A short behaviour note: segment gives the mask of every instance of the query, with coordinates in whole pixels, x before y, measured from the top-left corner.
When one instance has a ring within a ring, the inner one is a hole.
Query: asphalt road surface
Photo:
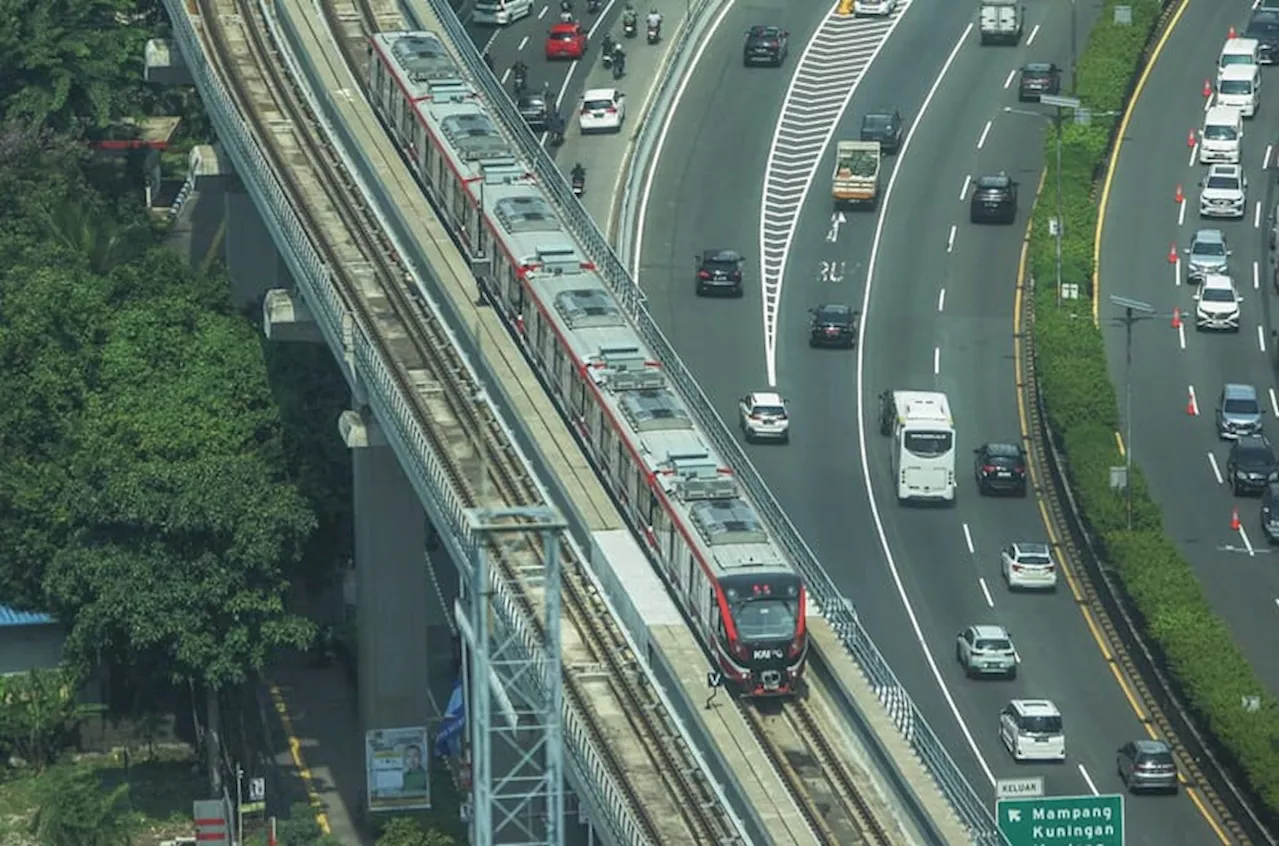
[[[1194,160],[1187,133],[1200,128],[1206,103],[1202,86],[1214,76],[1217,58],[1230,26],[1242,31],[1250,16],[1247,2],[1190,5],[1149,77],[1125,134],[1105,216],[1100,266],[1101,308],[1113,376],[1123,410],[1125,332],[1111,320],[1119,311],[1106,300],[1109,295],[1125,296],[1152,304],[1159,316],[1134,326],[1132,451],[1165,515],[1165,526],[1197,572],[1214,608],[1221,614],[1272,693],[1277,692],[1277,556],[1262,528],[1257,498],[1233,497],[1226,474],[1229,443],[1216,437],[1213,407],[1225,381],[1254,384],[1263,399],[1266,432],[1274,440],[1276,433],[1276,288],[1268,226],[1276,200],[1276,67],[1263,66],[1263,106],[1246,124],[1241,163],[1249,181],[1246,214],[1242,220],[1199,219],[1198,186],[1208,169]],[[1240,333],[1227,335],[1194,330],[1195,286],[1187,283],[1184,268],[1168,263],[1171,244],[1182,250],[1200,227],[1222,229],[1232,251],[1230,270],[1242,297]],[[1174,307],[1186,317],[1180,332],[1171,325]],[[1239,509],[1240,529],[1231,529],[1232,507]],[[1185,209],[1174,202],[1178,185],[1184,189]],[[1199,415],[1186,413],[1192,395]]]
[[[1051,795],[1118,792],[1114,750],[1145,732],[1064,585],[1055,595],[1009,595],[999,579],[999,548],[1015,540],[1044,541],[1046,534],[1034,501],[980,499],[971,480],[969,450],[988,440],[1016,441],[1019,433],[1013,375],[1013,302],[1020,247],[1041,167],[1045,120],[1001,112],[1016,103],[1016,67],[1040,59],[1069,65],[1070,5],[1029,5],[1027,36],[1018,48],[980,47],[967,3],[910,7],[860,81],[833,137],[855,138],[862,114],[880,105],[897,106],[909,124],[924,112],[902,153],[886,160],[879,213],[846,212],[844,224],[834,226],[828,188],[830,156],[824,151],[798,217],[781,279],[764,290],[753,283],[742,300],[701,300],[693,296],[693,254],[706,247],[730,247],[752,257],[761,239],[762,189],[775,124],[801,51],[824,9],[737,7],[712,38],[673,122],[646,215],[639,274],[655,314],[726,420],[733,420],[736,396],[766,385],[771,368],[793,411],[791,445],[751,448],[752,458],[829,573],[857,606],[862,620],[980,795],[991,798],[994,778],[1041,773]],[[898,507],[888,471],[888,442],[875,434],[875,396],[886,387],[946,390],[958,423],[958,504],[945,510]],[[1012,698],[1051,698],[1064,713],[1069,759],[1062,765],[1015,765],[996,738],[998,711]],[[1141,798],[1127,802],[1128,844],[1209,844],[1220,838],[1185,796]],[[968,682],[954,662],[954,640],[960,629],[977,622],[998,622],[1011,630],[1021,657],[1019,678],[1011,682]],[[806,340],[807,309],[826,300],[864,307],[862,378],[856,353],[810,350]],[[972,178],[1003,169],[1022,182],[1020,218],[1012,227],[971,225],[962,193]],[[792,31],[791,58],[782,72],[740,66],[741,32],[755,22],[780,23]],[[772,369],[765,342],[773,307],[777,310]],[[1081,3],[1079,33],[1087,33],[1092,11]]]

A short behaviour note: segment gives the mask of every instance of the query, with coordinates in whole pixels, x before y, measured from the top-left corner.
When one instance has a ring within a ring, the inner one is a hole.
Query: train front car
[[[740,693],[749,697],[773,697],[794,695],[804,670],[808,644],[805,626],[806,594],[801,580],[792,572],[727,575],[719,579],[728,619],[723,632],[722,662]]]

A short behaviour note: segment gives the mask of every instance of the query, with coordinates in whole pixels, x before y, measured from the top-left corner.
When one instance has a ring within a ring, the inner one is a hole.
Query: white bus
[[[881,432],[892,436],[891,462],[899,501],[918,500],[953,502],[956,489],[955,464],[955,428],[947,397],[941,392],[908,391],[891,391],[881,395]]]

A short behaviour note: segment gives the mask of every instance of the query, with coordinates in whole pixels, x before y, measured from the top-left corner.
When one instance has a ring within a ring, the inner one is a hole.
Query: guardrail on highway
[[[644,294],[628,272],[626,266],[569,187],[552,159],[537,141],[484,61],[447,0],[424,0],[438,20],[459,61],[478,88],[490,113],[517,144],[568,226],[584,248],[668,376],[719,454],[730,464],[742,486],[775,537],[798,568],[821,611],[874,686],[898,690],[908,704],[913,732],[905,739],[920,758],[978,844],[1002,844],[993,815],[968,782],[859,621],[853,603],[838,590],[768,488],[699,385],[646,308]],[[721,0],[696,0],[689,15],[692,22]],[[406,16],[421,28],[422,23],[408,2],[401,1]],[[647,123],[651,127],[659,123],[656,110]],[[674,69],[685,64],[679,59],[669,65]],[[698,27],[690,25],[686,32],[693,33]],[[913,806],[913,811],[922,816],[923,810]],[[691,40],[677,46],[687,48]],[[854,717],[865,724],[861,714]]]

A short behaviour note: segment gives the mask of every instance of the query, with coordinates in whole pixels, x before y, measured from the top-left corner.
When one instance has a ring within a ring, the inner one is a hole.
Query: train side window
[[[695,554],[691,548],[689,558],[688,587],[690,595],[693,595],[694,586],[698,583],[697,576],[697,571],[698,565]]]
[[[410,111],[410,105],[408,101],[403,98],[399,100],[399,108],[397,111],[397,128],[402,138],[410,137],[408,128],[411,122]]]
[[[586,388],[581,375],[579,375],[573,380],[570,395],[572,410],[581,417],[585,414],[586,400]]]
[[[459,189],[455,195],[452,212],[458,225],[469,238],[472,230],[470,223],[470,212],[471,204],[468,189],[464,187]]]
[[[540,359],[544,360],[548,357],[545,348],[547,338],[546,321],[540,318],[535,320],[535,330],[534,335],[535,347]],[[557,383],[559,382],[560,374],[559,362],[556,361],[555,375]]]
[[[637,510],[646,523],[651,525],[652,521],[650,513],[651,504],[647,481],[647,471],[639,467],[635,467],[632,472],[632,483],[634,502]]]
[[[414,148],[419,151],[430,148],[423,142],[425,141],[423,128],[420,122],[415,120],[413,124],[413,138]],[[422,163],[414,163],[420,166]],[[420,151],[419,155],[424,155]]]
[[[615,453],[616,457],[619,480],[623,482],[622,489],[624,497],[630,498],[630,492],[627,488],[626,481],[629,478],[628,473],[631,466],[627,460],[626,448],[620,436],[617,440]]]
[[[437,152],[436,160],[435,177],[434,181],[437,186],[448,183],[447,172],[447,168],[443,153]]]
[[[662,520],[662,513],[658,504],[657,495],[649,491],[646,519],[649,526],[655,527],[661,524]],[[641,487],[644,487],[643,482]]]

